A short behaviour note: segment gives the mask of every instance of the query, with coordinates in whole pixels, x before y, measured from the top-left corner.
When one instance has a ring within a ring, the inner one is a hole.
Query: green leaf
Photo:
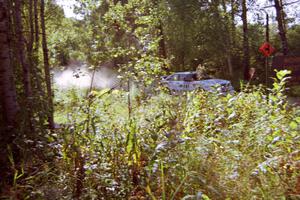
[[[281,70],[277,72],[276,75],[279,80],[281,80],[287,75],[291,74],[291,71],[289,70]]]
[[[295,120],[297,123],[300,123],[300,117],[296,117]]]
[[[296,129],[298,125],[295,121],[292,121],[289,125],[292,129]]]

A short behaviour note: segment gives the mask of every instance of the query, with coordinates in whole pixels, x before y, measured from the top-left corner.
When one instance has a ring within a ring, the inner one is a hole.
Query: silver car
[[[234,89],[231,84],[230,81],[221,79],[210,79],[198,80],[198,77],[196,72],[178,72],[171,75],[162,77],[162,83],[167,86],[170,90],[177,91],[189,91],[197,89],[202,89],[206,91],[211,91],[219,90],[221,94],[233,93]]]

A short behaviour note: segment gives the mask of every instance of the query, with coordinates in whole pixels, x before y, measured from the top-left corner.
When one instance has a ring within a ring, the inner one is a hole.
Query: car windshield
[[[171,81],[196,81],[197,79],[197,75],[196,73],[192,73],[190,74],[175,74],[171,76],[168,80]]]

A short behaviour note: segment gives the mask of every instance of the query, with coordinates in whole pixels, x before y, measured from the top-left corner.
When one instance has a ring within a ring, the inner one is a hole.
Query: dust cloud
[[[94,72],[94,70],[90,70],[87,65],[83,64],[79,65],[75,65],[71,65],[66,68],[67,69],[61,70],[62,71],[58,70],[53,71],[53,79],[55,86],[56,86],[61,89],[75,88],[84,89],[89,88],[91,85],[92,78],[94,73],[93,86],[95,88],[101,89],[106,88],[111,88],[116,87],[119,83],[119,78],[118,80],[116,71],[106,67],[101,67]]]

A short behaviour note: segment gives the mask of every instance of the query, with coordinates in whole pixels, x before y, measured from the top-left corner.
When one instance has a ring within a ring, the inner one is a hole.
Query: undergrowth
[[[38,156],[29,161],[24,161],[22,170],[17,172],[13,186],[6,195],[23,199],[159,199],[167,200],[186,199],[280,199],[297,198],[300,192],[299,168],[300,146],[299,130],[300,114],[298,109],[288,104],[284,92],[287,72],[283,71],[278,73],[272,89],[268,90],[262,87],[245,86],[240,93],[224,95],[200,91],[195,91],[177,95],[170,95],[164,92],[147,98],[132,95],[128,104],[128,92],[116,90],[91,91],[88,95],[72,90],[58,92],[56,96],[56,121],[61,127],[46,136],[47,141],[43,151],[44,157]]]

